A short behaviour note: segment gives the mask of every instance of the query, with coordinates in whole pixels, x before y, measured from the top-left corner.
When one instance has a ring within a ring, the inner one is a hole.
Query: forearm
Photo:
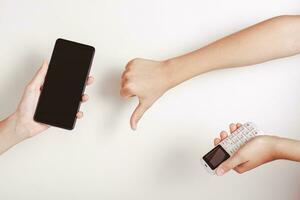
[[[295,161],[300,162],[300,141],[283,138],[278,138],[278,142],[276,142],[275,146],[276,158],[279,159],[283,159]]]
[[[172,87],[184,81],[193,77],[212,70],[233,67],[237,67],[255,64],[270,60],[294,55],[300,52],[300,16],[280,16],[262,22],[226,37],[193,52],[165,61],[167,70],[168,70],[172,80],[171,81]]]
[[[27,138],[23,132],[18,130],[18,128],[16,124],[16,119],[14,115],[13,115],[0,122],[0,155],[6,151],[13,146],[26,139]]]

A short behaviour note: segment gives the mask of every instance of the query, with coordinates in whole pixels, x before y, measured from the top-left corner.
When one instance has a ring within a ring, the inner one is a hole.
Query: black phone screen
[[[218,145],[204,156],[203,158],[205,161],[209,166],[212,170],[216,169],[219,165],[230,157],[230,156],[224,149],[221,145]]]
[[[83,92],[85,88],[85,84],[89,73],[95,51],[94,47],[70,41],[62,39],[58,39],[56,42],[49,65],[48,69],[39,99],[34,118],[35,121],[62,128],[73,130],[76,120],[76,115],[79,109]]]

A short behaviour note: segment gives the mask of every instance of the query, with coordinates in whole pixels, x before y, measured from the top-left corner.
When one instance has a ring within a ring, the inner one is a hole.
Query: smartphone
[[[34,117],[35,121],[53,126],[70,130],[74,128],[76,121],[76,115],[80,108],[81,100],[92,63],[95,51],[95,47],[59,38],[56,41],[42,89],[38,102]]]

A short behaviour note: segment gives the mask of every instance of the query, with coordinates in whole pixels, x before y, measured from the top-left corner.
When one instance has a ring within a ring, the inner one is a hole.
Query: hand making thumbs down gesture
[[[160,97],[171,87],[171,83],[169,74],[165,63],[161,62],[137,58],[130,61],[126,66],[126,68],[122,75],[121,80],[121,88],[120,93],[122,97],[127,98],[136,96],[138,98],[139,102],[132,115],[130,121],[131,129],[136,130],[138,122],[146,111],[151,107],[156,100]]]

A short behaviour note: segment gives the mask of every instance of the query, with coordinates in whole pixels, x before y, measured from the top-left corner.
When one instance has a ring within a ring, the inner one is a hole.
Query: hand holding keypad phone
[[[74,128],[76,120],[76,115],[79,110],[81,100],[92,63],[95,51],[95,48],[91,46],[70,41],[63,39],[57,39],[52,55],[41,93],[39,99],[34,117],[34,121],[70,130]]]
[[[231,156],[243,145],[258,134],[263,134],[259,130],[253,123],[249,122],[244,124],[239,128],[222,141],[214,148],[209,152],[205,155],[202,157],[201,162],[204,167],[209,173],[214,174],[215,174],[215,170],[220,164],[226,160]]]

